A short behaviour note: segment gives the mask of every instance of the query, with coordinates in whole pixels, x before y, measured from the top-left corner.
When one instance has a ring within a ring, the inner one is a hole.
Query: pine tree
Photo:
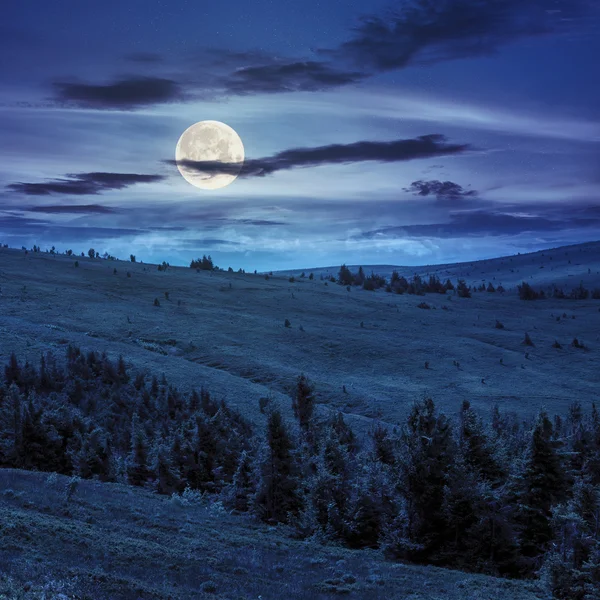
[[[155,479],[155,489],[160,494],[170,494],[182,492],[185,487],[181,478],[178,470],[173,463],[168,446],[164,441],[159,441],[155,447],[152,468]]]
[[[483,424],[466,399],[462,404],[460,414],[459,444],[466,466],[487,481],[499,483],[506,476],[494,454],[493,448],[485,433]]]
[[[292,398],[292,407],[295,415],[303,432],[308,433],[311,426],[315,403],[314,387],[305,375],[301,374],[297,379],[294,396]]]
[[[449,473],[456,452],[449,421],[444,414],[437,415],[433,400],[427,399],[413,406],[402,435],[404,446],[400,469],[401,483],[406,502],[408,541],[422,546],[423,551],[412,555],[416,561],[427,560],[439,550],[444,538],[445,517],[443,513],[444,488],[448,481]]]
[[[22,424],[23,412],[23,398],[16,384],[13,380],[0,406],[0,466],[13,467],[19,466],[20,461],[23,451]]]
[[[244,449],[240,455],[236,471],[234,475],[233,481],[224,491],[225,504],[232,509],[242,512],[246,512],[250,510],[253,496],[256,492],[256,484],[254,471],[251,454]]]
[[[131,448],[127,466],[127,477],[130,484],[138,486],[143,486],[147,481],[150,475],[150,471],[148,467],[148,441],[137,413],[133,415],[131,426]]]
[[[261,478],[256,499],[256,506],[259,514],[263,520],[274,522],[288,522],[288,514],[297,515],[303,506],[299,483],[297,476],[298,470],[294,454],[294,445],[279,411],[275,408],[269,416],[267,427],[267,446],[266,453],[261,466]]]
[[[539,568],[544,553],[548,548],[553,535],[550,522],[552,507],[565,497],[565,486],[564,471],[552,439],[553,427],[546,413],[542,412],[538,418],[531,438],[528,458],[523,476],[523,488],[521,494],[519,519],[522,525],[520,540],[521,551],[530,569]]]

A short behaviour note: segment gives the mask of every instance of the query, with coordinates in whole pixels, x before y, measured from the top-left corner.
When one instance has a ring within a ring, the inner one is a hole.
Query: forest
[[[46,353],[35,366],[12,353],[0,386],[0,467],[60,473],[76,478],[125,483],[169,495],[199,494],[235,513],[249,513],[269,525],[286,524],[296,537],[355,548],[381,548],[388,559],[514,578],[533,578],[548,572],[555,598],[594,600],[600,599],[600,415],[595,404],[585,408],[574,398],[566,415],[549,415],[543,410],[532,420],[493,407],[488,420],[476,413],[467,399],[458,407],[456,415],[443,415],[430,397],[414,402],[404,423],[374,422],[365,440],[357,437],[339,412],[316,418],[316,389],[303,373],[290,383],[290,401],[295,420],[287,422],[279,405],[267,398],[260,402],[266,423],[261,431],[223,401],[216,401],[205,388],[184,395],[161,375],[131,371],[122,357],[114,361],[107,356],[68,345],[65,358]]]

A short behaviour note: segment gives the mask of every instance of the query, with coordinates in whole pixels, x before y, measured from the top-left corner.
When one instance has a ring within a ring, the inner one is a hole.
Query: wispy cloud
[[[106,191],[123,189],[139,183],[150,183],[160,181],[164,179],[163,175],[119,173],[91,172],[90,173],[68,174],[62,179],[53,179],[40,183],[19,182],[7,185],[8,190],[30,196],[40,196],[53,194],[76,195],[95,195]]]
[[[594,4],[588,0],[435,0],[414,0],[401,3],[383,15],[365,15],[354,29],[351,39],[332,50],[322,50],[321,54],[343,60],[348,59],[356,64],[365,65],[378,72],[399,69],[415,64],[434,63],[458,58],[473,57],[493,54],[502,46],[521,38],[560,33],[571,29],[584,18],[595,11]]]
[[[399,70],[415,64],[430,64],[449,60],[490,55],[502,47],[516,40],[571,31],[598,14],[598,5],[591,0],[437,0],[434,4],[429,0],[405,0],[383,14],[365,14],[350,31],[346,41],[333,48],[321,48],[302,58],[271,57],[260,51],[201,50],[196,61],[181,57],[170,65],[172,72],[180,72],[175,78],[151,77],[140,75],[116,78],[106,83],[57,81],[53,83],[56,101],[89,108],[130,110],[146,106],[197,99],[219,100],[224,97],[241,95],[321,91],[359,83],[375,75],[392,70]],[[155,66],[162,71],[169,66],[162,55],[152,52],[138,52],[124,57],[129,61],[145,67]],[[198,76],[200,64],[202,76]]]
[[[115,209],[105,206],[94,204],[89,204],[87,205],[56,205],[34,206],[23,208],[23,211],[52,214],[111,214],[117,212]]]
[[[370,141],[361,141],[348,144],[335,144],[312,148],[297,148],[286,150],[269,157],[246,160],[240,169],[240,163],[225,163],[217,161],[166,160],[166,164],[175,164],[207,174],[224,173],[238,174],[242,177],[263,177],[279,171],[303,167],[312,167],[324,165],[345,164],[369,161],[375,161],[384,163],[395,162],[446,155],[460,154],[473,149],[469,144],[447,144],[446,137],[440,134],[430,134],[411,139],[378,142]]]

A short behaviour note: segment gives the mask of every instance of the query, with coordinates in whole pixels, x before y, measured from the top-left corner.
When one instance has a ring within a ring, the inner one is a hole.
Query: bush
[[[418,304],[418,308],[425,309],[431,309],[431,306],[425,302],[420,302],[422,303]]]
[[[79,267],[79,262],[76,260],[74,263],[75,268],[76,267]]]
[[[555,340],[552,346],[554,348],[561,349],[562,347],[562,345],[556,340]]]
[[[130,255],[130,260],[133,264],[134,263],[136,262],[136,258],[135,255],[131,254]]]
[[[528,333],[525,333],[525,336],[523,341],[522,344],[529,346],[535,346]]]
[[[309,275],[309,280],[313,280],[314,278],[314,276],[312,272]]]
[[[534,300],[543,297],[542,292],[538,292],[533,289],[527,282],[523,281],[521,285],[518,285],[519,298],[522,300]]]
[[[504,325],[498,320],[496,320],[495,327],[497,329],[504,329]]]
[[[291,283],[295,283],[295,278],[296,277],[292,276],[289,278],[289,282]]]
[[[158,307],[160,306],[160,302],[158,298],[155,298],[153,304],[154,306]]]
[[[469,288],[464,280],[460,279],[462,280],[458,280],[458,285],[457,283],[456,291],[459,297],[467,298],[471,298],[471,293]]]
[[[284,325],[286,328],[290,328],[291,326],[291,325],[290,321],[286,318],[284,324]]]

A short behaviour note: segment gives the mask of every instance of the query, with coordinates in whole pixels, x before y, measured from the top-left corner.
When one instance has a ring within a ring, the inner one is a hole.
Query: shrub
[[[93,259],[94,257],[95,259],[96,254],[95,250],[92,248],[91,247],[88,251],[88,256]]]
[[[425,302],[420,302],[422,303],[418,304],[418,308],[425,309],[431,309],[431,306]]]
[[[130,278],[131,276],[131,274],[128,270],[127,275],[127,277]]]
[[[522,343],[523,344],[529,346],[535,346],[528,333],[526,331],[524,339]]]
[[[113,274],[115,275],[117,274],[117,270],[115,267],[113,270]]]
[[[471,298],[471,293],[469,288],[464,280],[460,279],[457,284],[456,291],[459,297],[467,298]]]
[[[585,349],[586,348],[584,344],[582,343],[575,337],[572,342],[571,345],[576,348],[583,349]]]
[[[556,340],[555,340],[552,346],[554,348],[561,349],[562,347],[562,345]]]
[[[164,294],[166,300],[169,300],[169,292],[167,291],[165,291]]]
[[[495,327],[495,328],[500,329],[504,329],[504,325],[498,320],[496,320]]]
[[[295,278],[296,277],[292,276],[289,278],[289,282],[291,283],[295,283]]]
[[[79,267],[79,262],[76,260],[74,263],[75,268],[76,267]]]
[[[268,274],[264,274],[266,275],[264,276],[265,280],[269,280],[269,276]]]
[[[130,260],[133,264],[134,263],[136,262],[136,258],[135,255],[131,254],[130,255]]]
[[[594,299],[600,299],[600,288],[595,288],[592,292],[591,296],[593,300]]]
[[[527,282],[523,281],[521,285],[518,285],[519,298],[522,300],[534,300],[542,297],[541,293],[534,290]]]
[[[160,306],[160,302],[158,298],[155,298],[153,304],[154,306],[158,307]]]
[[[291,326],[291,325],[290,321],[286,318],[284,322],[284,326],[287,328],[290,328]]]
[[[314,278],[314,276],[312,272],[309,275],[309,280],[313,280]]]
[[[373,279],[369,277],[364,280],[363,285],[363,289],[369,291],[373,291],[377,288],[375,288],[375,283]]]

